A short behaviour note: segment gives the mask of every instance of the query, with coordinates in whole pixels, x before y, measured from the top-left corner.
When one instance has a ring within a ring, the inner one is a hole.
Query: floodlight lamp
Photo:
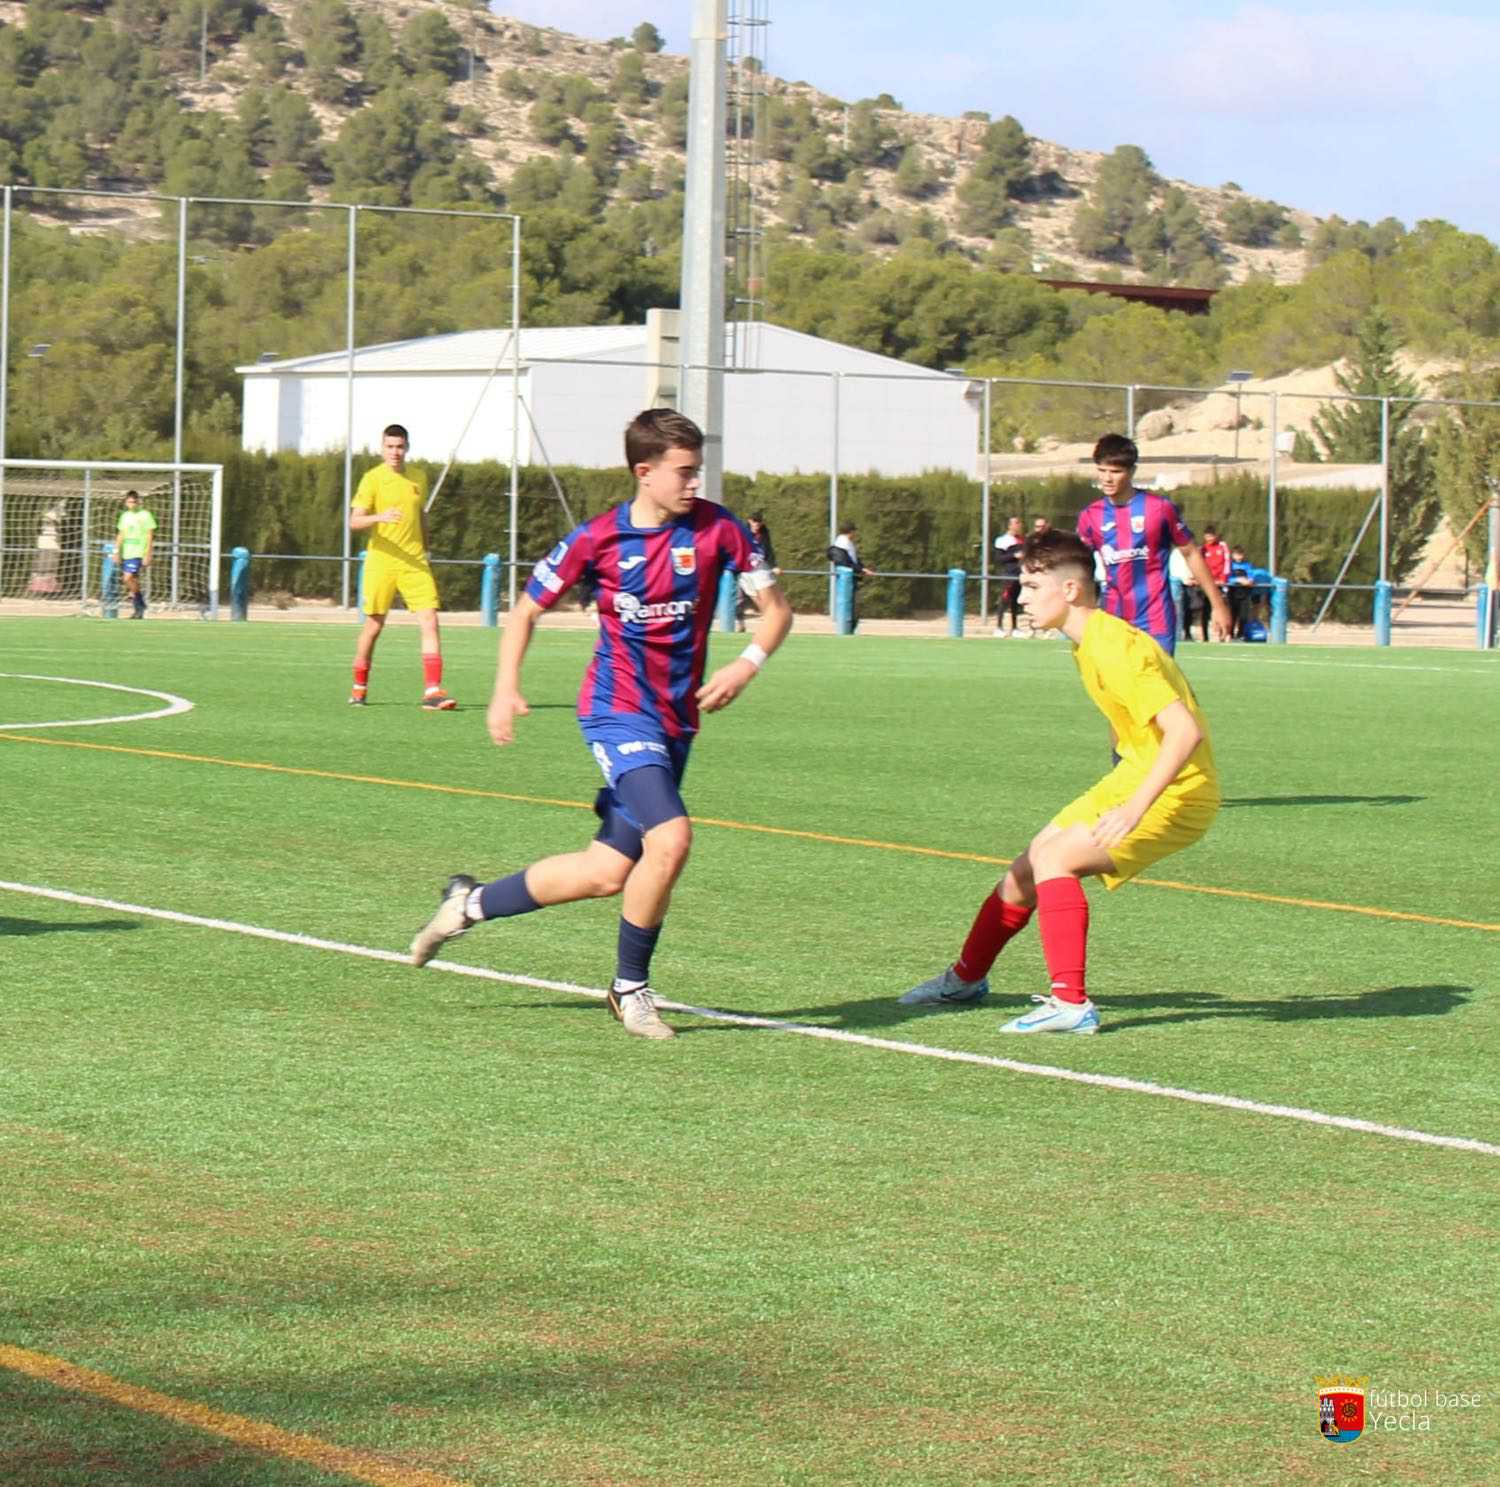
[[[1225,381],[1231,382],[1242,383],[1253,379],[1255,374],[1251,371],[1245,370],[1231,370],[1226,373]]]
[[[259,354],[257,358],[257,364],[266,364],[275,362],[281,359],[281,354],[276,351],[264,351]]]
[[[27,357],[38,358],[45,356],[51,349],[52,343],[41,342],[43,343],[35,343],[27,353]]]

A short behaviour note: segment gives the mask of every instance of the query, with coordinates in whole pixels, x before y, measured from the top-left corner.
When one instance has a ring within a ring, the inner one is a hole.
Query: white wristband
[[[768,658],[768,653],[760,646],[752,641],[742,652],[739,659],[749,661],[758,673]]]

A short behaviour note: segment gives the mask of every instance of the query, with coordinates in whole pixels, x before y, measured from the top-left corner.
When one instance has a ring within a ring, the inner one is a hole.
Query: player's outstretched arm
[[[1232,632],[1232,617],[1221,590],[1196,543],[1189,543],[1180,549],[1185,560],[1204,594],[1208,598],[1212,615],[1212,623],[1217,639],[1228,640]]]
[[[529,707],[520,691],[520,673],[541,609],[529,596],[522,594],[506,619],[500,642],[495,685],[487,713],[487,728],[494,744],[504,745],[514,741],[514,718],[529,714]]]
[[[778,585],[772,584],[757,591],[752,597],[760,616],[752,642],[740,656],[717,670],[698,690],[696,696],[703,711],[716,711],[730,704],[752,681],[767,658],[779,648],[792,627],[793,612],[784,592]]]

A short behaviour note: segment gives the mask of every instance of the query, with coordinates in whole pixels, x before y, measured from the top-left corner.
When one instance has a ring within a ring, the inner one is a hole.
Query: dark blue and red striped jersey
[[[542,610],[552,607],[573,584],[586,579],[597,591],[600,637],[579,693],[578,712],[582,720],[638,715],[653,719],[673,738],[695,733],[700,719],[695,694],[702,680],[721,572],[762,572],[765,562],[743,522],[715,502],[696,497],[688,513],[659,528],[638,528],[631,523],[629,501],[579,525],[536,566],[525,592]]]
[[[1104,496],[1084,508],[1077,521],[1078,537],[1099,554],[1106,571],[1103,609],[1154,637],[1170,651],[1176,634],[1177,618],[1170,592],[1167,562],[1172,550],[1195,540],[1172,500],[1149,490],[1135,489],[1128,502],[1117,505]]]

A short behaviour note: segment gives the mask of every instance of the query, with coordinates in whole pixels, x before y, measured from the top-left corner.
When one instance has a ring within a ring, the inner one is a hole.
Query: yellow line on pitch
[[[369,1453],[333,1445],[311,1436],[289,1432],[263,1421],[228,1413],[123,1382],[108,1375],[70,1363],[66,1360],[0,1343],[0,1366],[64,1389],[75,1391],[224,1438],[232,1443],[380,1487],[465,1487],[456,1479],[426,1470],[389,1465]]]
[[[0,732],[0,740],[158,758],[353,783],[365,783],[407,789],[592,811],[592,803],[442,784],[174,752]],[[1181,892],[1358,915],[1382,919],[1500,933],[1500,924],[1434,916],[1376,907],[1310,899],[1167,880],[1135,878],[1137,884]],[[839,845],[1007,867],[1012,859],[1004,857],[706,817],[693,817],[693,824]]]

